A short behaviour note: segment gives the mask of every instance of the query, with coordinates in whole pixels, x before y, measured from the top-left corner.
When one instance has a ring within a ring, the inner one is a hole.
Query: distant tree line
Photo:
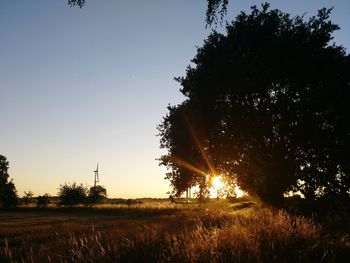
[[[65,184],[60,186],[58,195],[59,197],[59,205],[67,205],[69,206],[81,204],[88,205],[96,204],[100,203],[106,198],[107,194],[106,189],[102,186],[98,185],[88,188],[81,184],[71,183],[73,184]]]
[[[107,192],[105,187],[99,185],[93,186],[89,188],[80,184],[80,185],[75,183],[71,184],[60,185],[58,195],[59,205],[64,205],[71,206],[81,204],[86,206],[91,205],[102,203],[107,197]],[[8,175],[9,163],[6,157],[0,154],[0,207],[15,207],[19,204],[19,200],[15,186],[12,180],[9,180],[9,173]],[[24,196],[21,199],[21,203],[25,205],[35,202],[38,207],[47,207],[50,202],[50,198],[51,198],[49,194],[40,195],[34,199],[34,193],[30,190],[24,192]]]

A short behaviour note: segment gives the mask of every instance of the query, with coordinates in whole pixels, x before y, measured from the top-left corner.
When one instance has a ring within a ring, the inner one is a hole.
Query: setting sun
[[[220,189],[220,188],[224,187],[224,183],[222,181],[221,177],[217,176],[215,176],[212,180],[212,186],[213,184],[212,188],[216,189]]]
[[[236,185],[234,191],[235,193],[237,198],[239,198],[245,195],[246,193],[237,186]]]
[[[227,192],[230,186],[225,183],[223,178],[221,177],[223,176],[216,176],[212,178],[211,182],[211,186],[209,190],[210,192],[210,196],[211,198],[215,198],[220,197],[220,194]],[[243,196],[244,194],[245,196],[245,192],[239,188],[239,186],[235,185],[233,191],[238,198]]]

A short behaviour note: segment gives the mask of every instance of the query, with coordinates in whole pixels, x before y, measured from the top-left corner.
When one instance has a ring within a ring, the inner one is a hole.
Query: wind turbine
[[[99,182],[98,168],[98,164],[97,162],[97,167],[95,171],[94,170],[95,175],[94,180],[94,187],[96,187],[97,183],[98,182]]]
[[[186,190],[186,200],[188,204],[191,198],[191,187],[188,187]]]

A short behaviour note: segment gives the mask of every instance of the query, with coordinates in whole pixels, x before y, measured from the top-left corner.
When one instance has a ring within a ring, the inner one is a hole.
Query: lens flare
[[[237,198],[243,197],[245,194],[245,192],[238,187],[240,186],[235,186],[234,192],[235,192]]]
[[[211,180],[211,186],[209,190],[211,199],[212,198],[215,198],[220,197],[220,193],[225,193],[223,192],[227,191],[230,186],[225,183],[223,178],[221,177],[223,176],[214,176]],[[246,193],[242,190],[240,189],[238,185],[237,184],[234,188],[233,192],[234,192],[237,198],[239,198],[245,195]]]

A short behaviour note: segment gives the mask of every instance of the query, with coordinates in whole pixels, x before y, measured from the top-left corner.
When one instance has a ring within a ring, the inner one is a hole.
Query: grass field
[[[206,204],[171,204],[167,202],[151,202],[133,205],[109,205],[90,208],[59,208],[53,207],[42,209],[31,207],[0,211],[0,262],[348,262],[350,254],[350,239],[346,232],[329,232],[320,224],[300,216],[292,216],[281,210],[275,210],[247,201],[234,204],[223,202],[214,202]]]

